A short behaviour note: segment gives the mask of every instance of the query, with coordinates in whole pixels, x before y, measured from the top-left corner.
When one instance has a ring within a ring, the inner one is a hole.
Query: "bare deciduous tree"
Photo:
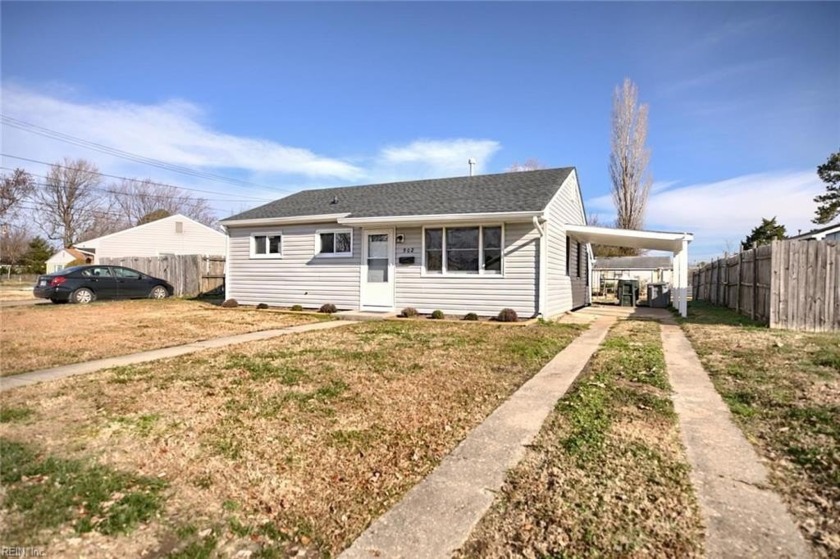
[[[0,264],[7,266],[7,274],[10,278],[12,268],[21,264],[22,257],[27,251],[31,236],[24,225],[4,223],[0,227]]]
[[[139,180],[127,179],[110,188],[115,209],[127,222],[128,226],[134,226],[149,221],[149,215],[157,218],[175,214],[181,214],[208,225],[214,225],[216,217],[205,199],[195,197],[177,187],[156,183],[149,179]]]
[[[621,87],[615,89],[613,100],[612,119],[611,150],[609,168],[612,184],[612,196],[617,212],[616,227],[626,229],[643,229],[646,206],[652,181],[652,177],[647,169],[651,152],[646,146],[648,108],[646,104],[638,105],[638,89],[630,79],[625,79]],[[639,252],[628,248],[626,253],[633,254]]]
[[[92,163],[83,159],[75,160],[65,158],[63,162],[52,165],[46,177],[44,186],[35,190],[34,199],[38,207],[39,225],[50,239],[62,241],[63,246],[68,247],[79,241],[85,233],[96,228],[96,221],[108,210],[100,190],[101,178],[97,167]]]
[[[618,247],[606,245],[602,245],[592,244],[592,250],[595,257],[612,257],[621,256],[625,254],[626,249],[622,247]],[[614,226],[610,224],[601,223],[601,216],[598,214],[591,214],[587,216],[587,225],[598,227],[610,228]]]
[[[34,182],[31,175],[22,169],[16,169],[10,174],[4,174],[0,186],[0,221],[5,222],[9,222],[16,216],[22,202],[32,194],[34,186]]]
[[[530,158],[523,163],[515,162],[509,166],[506,170],[508,172],[518,172],[536,170],[545,169],[548,167],[536,158]]]

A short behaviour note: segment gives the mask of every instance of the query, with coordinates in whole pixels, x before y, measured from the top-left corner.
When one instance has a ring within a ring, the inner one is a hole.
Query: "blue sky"
[[[577,166],[588,211],[610,220],[608,161],[612,90],[626,77],[633,78],[650,109],[649,140],[654,187],[646,227],[656,229],[693,231],[692,260],[731,250],[762,218],[775,216],[792,231],[809,228],[814,208],[812,197],[823,189],[814,172],[840,142],[840,3],[815,3],[44,3],[2,2],[2,112],[6,116],[111,147],[211,173],[248,180],[249,186],[237,186],[166,171],[3,125],[3,154],[53,162],[64,156],[89,158],[110,175],[147,177],[204,191],[221,217],[302,188],[467,174],[466,158],[476,157],[481,173],[502,172],[513,163],[535,157],[548,166]],[[2,167],[24,166],[39,174],[45,167],[3,156]]]

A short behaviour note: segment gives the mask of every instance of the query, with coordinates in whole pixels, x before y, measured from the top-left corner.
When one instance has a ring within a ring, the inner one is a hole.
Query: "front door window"
[[[368,236],[368,253],[367,263],[368,275],[367,279],[368,283],[384,283],[388,282],[389,255],[389,240],[387,234],[372,234]]]

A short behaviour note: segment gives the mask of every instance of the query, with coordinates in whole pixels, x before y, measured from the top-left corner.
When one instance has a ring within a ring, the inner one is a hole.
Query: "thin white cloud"
[[[824,186],[814,172],[810,171],[787,171],[746,175],[710,183],[697,184],[661,190],[650,195],[646,219],[646,229],[694,232],[695,239],[690,248],[691,259],[704,259],[729,251],[737,250],[738,245],[762,219],[776,217],[777,222],[786,226],[788,234],[796,234],[798,230],[808,230],[812,228],[810,221],[814,214],[815,206],[813,198],[824,190]],[[594,212],[614,217],[615,213],[609,196],[601,196],[587,201],[587,207]]]
[[[85,103],[47,95],[17,85],[3,86],[2,114],[28,123],[58,131],[121,150],[174,164],[211,170],[236,169],[257,172],[292,174],[314,177],[333,177],[345,179],[355,179],[363,174],[362,170],[343,160],[316,154],[309,150],[280,144],[266,139],[240,137],[221,132],[202,122],[206,115],[200,107],[183,100],[172,100],[150,105],[110,101]],[[66,155],[69,143],[47,142],[27,132],[4,126],[4,149],[40,147],[38,159],[51,161]]]
[[[223,199],[241,196],[241,201],[228,204],[222,201],[213,205],[222,213],[240,211],[244,203],[248,207],[306,188],[464,175],[469,173],[468,158],[475,158],[478,163],[476,172],[482,172],[501,145],[494,140],[462,138],[444,139],[422,139],[391,145],[363,154],[326,156],[305,148],[285,145],[273,140],[228,134],[213,126],[206,112],[196,104],[178,99],[149,104],[106,100],[81,100],[77,91],[67,85],[51,84],[39,89],[13,83],[2,85],[2,113],[6,116],[123,151],[181,166],[256,183],[265,187],[233,187],[200,178],[168,171],[6,125],[2,126],[3,153],[49,162],[59,161],[65,157],[90,159],[104,172],[121,176],[140,176],[177,185],[211,190]],[[36,173],[44,173],[45,167],[10,158],[3,158],[3,167],[25,167]]]
[[[700,74],[694,73],[688,78],[676,81],[667,85],[661,89],[662,96],[671,96],[677,93],[681,93],[687,90],[706,87],[726,80],[730,80],[749,76],[756,71],[772,67],[777,65],[784,59],[780,58],[770,58],[731,65],[719,68]]]
[[[434,140],[427,139],[415,141],[403,146],[392,146],[384,148],[377,157],[374,166],[374,172],[381,177],[391,172],[394,178],[421,178],[447,176],[461,176],[469,174],[468,160],[471,158],[476,160],[475,174],[482,173],[493,156],[501,147],[498,141],[483,139],[460,139]]]

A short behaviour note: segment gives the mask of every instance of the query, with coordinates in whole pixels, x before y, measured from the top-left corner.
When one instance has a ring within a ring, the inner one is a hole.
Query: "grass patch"
[[[32,416],[34,412],[31,408],[20,406],[21,407],[5,406],[0,407],[0,423],[8,423],[12,422],[23,421]]]
[[[0,530],[0,537],[11,545],[30,545],[44,542],[38,540],[39,532],[70,526],[77,533],[95,531],[107,535],[127,533],[139,524],[153,518],[161,508],[163,500],[161,493],[166,484],[159,480],[117,471],[107,467],[83,461],[40,455],[29,445],[0,438],[0,478],[6,490],[2,505],[8,520]]]
[[[224,309],[202,302],[171,298],[164,300],[108,301],[89,305],[41,305],[3,309],[3,320],[0,324],[0,352],[3,356],[1,376],[160,348],[175,346],[215,337],[297,325],[314,322],[321,319],[316,316],[263,312],[252,309]],[[61,346],[73,351],[43,351],[43,326],[47,322],[54,331],[61,332]],[[120,383],[138,380],[133,373],[142,370],[129,367],[116,374],[112,382]]]
[[[113,370],[33,387],[24,387],[3,395],[11,406],[33,405],[39,412],[30,421],[0,425],[0,432],[21,441],[37,437],[53,450],[83,445],[87,452],[104,454],[126,466],[165,475],[170,482],[166,511],[159,520],[163,526],[178,526],[188,519],[199,531],[184,537],[168,532],[175,542],[159,542],[160,554],[185,552],[187,545],[199,557],[210,527],[216,541],[210,555],[225,555],[230,541],[242,538],[255,556],[293,556],[301,549],[308,556],[334,556],[437,465],[476,425],[583,330],[575,325],[537,324],[515,328],[436,321],[383,321],[351,325],[328,331],[308,332],[216,350],[155,362],[148,375],[125,370],[119,375],[131,381],[113,384]],[[127,556],[134,556],[128,542],[110,538],[103,542]],[[281,538],[264,533],[268,524]],[[78,553],[94,552],[81,546]]]
[[[671,403],[657,323],[629,321],[617,323],[583,374],[556,407],[519,466],[510,472],[490,512],[484,517],[457,556],[464,557],[629,557],[633,556],[702,557],[703,530],[696,500],[688,476],[689,471],[679,439],[677,421]]]
[[[809,333],[774,330],[746,323],[731,310],[693,302],[682,325],[718,391],[729,406],[736,421],[770,467],[772,485],[784,496],[803,533],[821,558],[840,556],[840,511],[835,504],[840,501],[840,333]]]

